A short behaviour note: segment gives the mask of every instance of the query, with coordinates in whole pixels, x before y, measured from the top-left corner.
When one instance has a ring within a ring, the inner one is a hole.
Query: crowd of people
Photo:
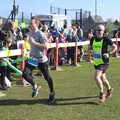
[[[30,56],[25,62],[25,67],[22,72],[22,76],[27,82],[31,84],[32,88],[32,97],[36,97],[41,86],[37,85],[37,83],[35,83],[34,78],[32,72],[36,67],[39,69],[47,83],[49,88],[49,92],[48,103],[54,103],[55,101],[55,90],[53,80],[49,72],[48,65],[53,65],[54,63],[54,49],[52,48],[47,49],[47,47],[46,43],[54,43],[58,38],[59,43],[72,42],[77,42],[84,41],[83,32],[83,31],[79,24],[72,25],[69,29],[66,24],[64,27],[59,29],[54,26],[50,27],[46,25],[47,24],[42,25],[39,19],[35,17],[33,17],[28,27],[26,28],[21,29],[21,28],[17,26],[15,22],[11,21],[7,24],[7,28],[3,28],[6,26],[2,26],[2,30],[0,30],[0,48],[1,50],[8,49],[17,49],[17,42],[21,40],[24,40],[25,49],[29,52],[29,56]],[[106,77],[106,71],[108,67],[109,63],[108,45],[112,46],[113,50],[112,50],[111,54],[115,52],[116,50],[116,45],[109,39],[105,37],[104,36],[104,29],[105,31],[104,25],[98,25],[94,35],[92,29],[89,33],[88,36],[89,40],[90,38],[89,55],[90,60],[92,55],[96,72],[95,73],[95,79],[99,88],[100,88],[100,95],[99,102],[103,102],[105,101],[104,86],[105,85],[107,89],[107,97],[111,97],[112,93],[113,90],[108,81]],[[68,63],[72,65],[74,65],[74,61],[75,47],[70,47],[66,48],[59,48],[59,65],[61,65],[64,63]],[[0,58],[0,87],[5,90],[9,88],[5,85],[5,80],[6,76],[10,81],[11,79],[11,74],[12,70],[8,67],[7,63],[4,59]],[[83,48],[83,46],[79,46],[78,49],[80,52],[80,61],[82,61],[84,53]],[[9,62],[12,60],[17,58],[17,56],[12,56],[14,57],[5,58],[6,60],[7,58]],[[17,67],[17,63],[13,65]],[[1,31],[4,29],[5,32]]]

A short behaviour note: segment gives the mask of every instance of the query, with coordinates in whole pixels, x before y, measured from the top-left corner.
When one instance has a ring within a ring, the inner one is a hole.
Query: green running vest
[[[93,47],[93,51],[94,65],[96,65],[97,66],[101,64],[104,64],[104,62],[102,58],[102,51],[103,39],[101,41],[97,41],[97,43],[95,39],[93,41],[92,49]]]

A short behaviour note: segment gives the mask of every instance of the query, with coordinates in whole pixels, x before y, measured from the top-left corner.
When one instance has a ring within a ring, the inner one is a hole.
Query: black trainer
[[[36,97],[38,95],[39,89],[42,87],[40,86],[35,87],[37,88],[32,88],[32,97]]]
[[[51,104],[55,102],[55,92],[53,92],[49,94],[48,103]]]

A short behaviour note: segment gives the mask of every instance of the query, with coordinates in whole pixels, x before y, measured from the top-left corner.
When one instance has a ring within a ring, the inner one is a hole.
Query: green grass
[[[87,63],[81,63],[81,67],[65,66],[62,67],[63,71],[59,72],[55,71],[51,71],[51,74],[54,80],[54,82],[56,90],[56,104],[50,105],[47,104],[48,92],[48,87],[46,83],[46,81],[44,81],[42,77],[36,79],[37,83],[41,84],[42,87],[39,94],[36,98],[31,98],[31,87],[29,87],[15,86],[15,82],[12,88],[7,91],[4,91],[5,94],[6,92],[6,96],[0,98],[0,120],[120,120],[120,87],[120,71],[119,73],[120,67],[120,59],[118,58],[113,58],[110,60],[110,64],[111,63],[107,72],[108,73],[108,77],[112,86],[114,89],[113,97],[111,99],[107,99],[104,104],[95,104],[98,100],[98,89],[95,82],[93,78],[94,69],[92,65]]]

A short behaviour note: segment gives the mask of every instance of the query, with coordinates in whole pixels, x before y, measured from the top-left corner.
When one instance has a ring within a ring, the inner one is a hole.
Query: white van
[[[50,14],[46,15],[39,15],[35,16],[38,17],[43,24],[46,24],[50,27],[54,26],[58,28],[64,28],[62,27],[66,24],[69,28],[71,25],[71,20],[69,16],[67,16],[59,14]]]

